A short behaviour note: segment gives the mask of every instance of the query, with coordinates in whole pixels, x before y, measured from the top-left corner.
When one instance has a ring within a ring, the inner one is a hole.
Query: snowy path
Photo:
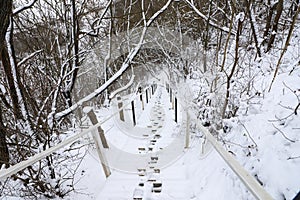
[[[173,116],[173,111],[169,109],[169,102],[165,101],[167,93],[163,92],[163,88],[159,88],[143,112],[139,113],[137,121],[137,126],[132,127],[130,117],[130,109],[124,109],[125,122],[121,121],[118,116],[114,119],[114,123],[123,135],[121,139],[122,143],[113,139],[117,138],[111,133],[107,134],[110,148],[105,152],[110,167],[114,170],[113,175],[109,177],[100,193],[98,197],[102,199],[127,199],[135,196],[142,195],[144,199],[156,199],[162,196],[166,199],[168,193],[171,193],[180,199],[184,197],[185,187],[181,191],[176,188],[177,183],[185,181],[183,177],[175,177],[170,179],[161,175],[161,170],[176,161],[184,152],[184,140],[182,135],[176,134],[172,128],[177,125],[170,116]],[[138,101],[135,101],[136,107],[140,106]],[[159,186],[153,191],[153,185]],[[124,100],[124,104],[129,105],[128,101]],[[166,126],[166,124],[173,124],[173,127]],[[165,181],[170,186],[165,186]]]
[[[94,179],[97,186],[93,185],[93,189],[89,195],[90,199],[104,200],[125,199],[132,199],[135,197],[143,197],[144,200],[167,200],[226,199],[254,199],[222,159],[211,146],[209,143],[205,145],[204,153],[202,153],[202,146],[203,138],[192,134],[190,149],[184,149],[185,127],[185,120],[181,113],[178,116],[178,123],[174,123],[174,112],[169,99],[169,95],[163,87],[159,87],[146,106],[144,110],[137,108],[141,105],[136,100],[137,122],[137,126],[133,127],[130,119],[131,109],[125,109],[125,123],[116,118],[107,123],[103,126],[110,148],[105,153],[112,171],[112,175],[105,180],[102,175],[100,180],[93,174],[83,180],[78,185],[89,184]],[[82,167],[88,175],[90,168],[96,166],[99,172],[101,170],[99,162],[95,160],[97,164],[88,164]],[[94,151],[90,156],[97,158],[96,154]],[[81,199],[88,199],[84,194]],[[75,199],[79,199],[77,194]],[[156,192],[152,191],[154,187]]]

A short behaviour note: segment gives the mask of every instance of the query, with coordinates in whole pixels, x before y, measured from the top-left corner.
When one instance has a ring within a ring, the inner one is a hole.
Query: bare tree
[[[285,44],[281,53],[274,72],[273,78],[269,87],[269,91],[270,93],[273,84],[275,80],[278,73],[279,68],[282,60],[285,54],[290,43],[290,42],[293,32],[296,22],[298,16],[300,11],[300,5],[298,5],[298,7],[292,19],[292,22],[286,39]],[[295,113],[297,113],[297,110],[299,106],[298,104],[297,109],[295,109]]]
[[[231,80],[233,77],[238,64],[239,58],[239,46],[240,36],[242,29],[244,18],[243,14],[240,13],[237,20],[238,20],[236,37],[235,42],[235,51],[234,62],[229,74],[225,71],[224,71],[226,75],[227,79],[226,84],[226,92],[225,101],[222,110],[221,115],[223,119],[226,117],[226,110],[228,105],[230,93],[231,85]]]

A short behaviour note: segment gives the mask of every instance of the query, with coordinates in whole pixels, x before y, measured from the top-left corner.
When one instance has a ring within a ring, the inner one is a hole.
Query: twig
[[[246,131],[248,136],[255,145],[256,148],[257,146],[257,144],[252,137],[246,127],[243,123],[239,121],[239,122],[243,127]]]
[[[290,110],[294,110],[295,109],[289,106],[282,105],[281,103],[277,104],[283,108]]]
[[[300,106],[300,98],[299,97],[294,90],[293,91],[290,87],[285,84],[285,82],[283,82],[284,86],[290,90],[296,97],[298,101],[298,105],[296,106],[294,110],[294,114],[297,115],[297,111]]]
[[[295,143],[296,141],[288,138],[283,132],[284,131],[282,131],[278,128],[272,123],[273,127],[281,133],[284,138],[291,142]]]
[[[275,115],[275,117],[278,119],[271,120],[267,120],[270,122],[275,122],[282,121],[288,118],[293,115],[295,114],[293,113],[289,114],[288,116],[281,118],[280,118]]]
[[[300,102],[299,102],[294,111],[294,114],[297,115],[297,111],[300,106]]]
[[[291,156],[287,158],[287,160],[296,159],[300,158],[300,156],[291,157]]]
[[[247,146],[243,146],[240,144],[226,140],[222,139],[223,143],[226,144],[228,143],[229,144],[235,145],[245,149],[246,149],[250,148]]]

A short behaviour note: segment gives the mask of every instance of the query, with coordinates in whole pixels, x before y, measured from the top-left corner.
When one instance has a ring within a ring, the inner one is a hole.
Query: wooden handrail
[[[204,135],[205,135],[207,140],[211,143],[218,153],[238,177],[254,196],[256,199],[263,200],[271,200],[273,199],[259,183],[255,178],[246,171],[230,153],[225,150],[222,146],[216,139],[208,130],[208,129],[203,126],[200,121],[195,115],[196,114],[192,113],[190,110],[188,111],[190,115],[195,121],[197,126]]]
[[[112,114],[108,117],[102,121],[100,122],[77,134],[68,138],[62,142],[56,145],[29,158],[8,168],[0,170],[0,181],[4,180],[14,174],[32,165],[38,161],[48,156],[54,152],[77,140],[90,132],[96,131],[98,127],[99,127],[106,122],[119,113],[120,110],[125,109],[125,107],[129,105],[131,103],[129,103],[118,109]],[[134,98],[138,97],[135,94]]]
[[[223,159],[226,163],[233,171],[254,196],[256,199],[261,200],[271,200],[273,199],[269,193],[265,190],[253,176],[248,173],[230,153],[225,150],[222,146],[216,139],[208,130],[208,129],[203,126],[200,121],[197,117],[192,111],[197,107],[193,102],[189,102],[189,106],[185,106],[185,108],[190,116],[195,121],[197,126],[200,130],[206,137],[207,140],[211,143],[214,148]],[[169,83],[169,87],[171,88],[170,85]],[[181,102],[178,103],[182,104]]]

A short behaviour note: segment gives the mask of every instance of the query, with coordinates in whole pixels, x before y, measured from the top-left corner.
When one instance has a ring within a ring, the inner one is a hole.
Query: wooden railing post
[[[189,128],[190,123],[190,117],[188,111],[186,111],[186,118],[187,116],[186,121],[186,135],[185,148],[189,148],[190,136],[190,131],[189,133],[190,129],[189,131],[190,127]]]
[[[142,93],[140,95],[140,100],[142,104],[142,110],[144,110],[144,103]]]
[[[166,89],[169,94],[170,89],[169,86],[169,85],[170,84],[166,83]]]
[[[154,94],[154,85],[153,84],[151,85],[152,95]]]
[[[175,121],[177,124],[178,118],[177,120],[178,114],[177,111],[178,113],[177,104],[177,99],[175,96]]]
[[[118,107],[119,111],[120,120],[123,121],[125,121],[124,116],[123,105],[122,100],[120,96],[117,96]]]
[[[131,101],[132,112],[133,120],[133,124],[135,127],[136,123],[135,114],[134,101]]]
[[[148,89],[146,89],[146,103],[148,103]]]
[[[107,160],[105,156],[102,152],[101,144],[100,144],[97,135],[98,137],[97,130],[93,130],[92,133],[93,139],[95,143],[96,148],[98,156],[100,161],[105,174],[106,178],[110,176],[111,174],[110,168],[109,168]]]
[[[107,141],[105,137],[103,129],[102,129],[100,125],[97,129],[99,135],[102,143],[102,146],[105,148],[109,148]],[[87,110],[87,114],[89,118],[93,125],[97,124],[98,122],[97,118],[92,108],[89,110]]]

